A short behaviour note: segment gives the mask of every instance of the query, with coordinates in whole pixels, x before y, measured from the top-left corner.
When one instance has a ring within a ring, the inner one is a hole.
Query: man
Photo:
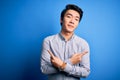
[[[41,56],[41,72],[48,75],[48,80],[80,80],[80,77],[87,77],[89,75],[90,71],[90,65],[89,56],[90,52],[88,43],[83,39],[74,34],[74,31],[77,27],[82,18],[83,13],[82,9],[77,6],[72,4],[68,4],[64,10],[62,11],[61,16],[60,22],[62,27],[60,33],[55,35],[50,36],[44,39],[43,44],[43,46]]]

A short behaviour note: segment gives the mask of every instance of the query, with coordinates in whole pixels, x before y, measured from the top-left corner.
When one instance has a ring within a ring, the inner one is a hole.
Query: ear
[[[62,23],[63,22],[61,18],[60,19],[60,23]]]

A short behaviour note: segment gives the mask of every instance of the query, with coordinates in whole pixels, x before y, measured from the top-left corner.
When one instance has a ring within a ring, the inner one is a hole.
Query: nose
[[[74,24],[74,20],[73,17],[70,21],[71,24]]]

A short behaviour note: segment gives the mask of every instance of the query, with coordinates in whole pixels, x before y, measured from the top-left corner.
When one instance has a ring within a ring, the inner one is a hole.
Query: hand
[[[82,57],[83,56],[89,52],[87,51],[85,51],[81,53],[77,53],[73,54],[71,58],[70,59],[70,60],[73,65],[79,63],[81,61]]]
[[[54,66],[58,68],[62,66],[63,62],[62,60],[55,56],[53,54],[50,50],[47,50],[50,55],[51,59],[50,57],[51,61],[51,62]]]

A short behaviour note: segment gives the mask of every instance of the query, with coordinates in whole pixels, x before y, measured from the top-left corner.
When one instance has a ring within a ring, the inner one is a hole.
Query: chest
[[[52,51],[54,55],[58,57],[63,60],[64,60],[71,57],[73,54],[77,53],[81,53],[82,51],[82,44],[79,42],[72,41],[70,42],[60,41],[58,42],[52,42],[50,45]]]

